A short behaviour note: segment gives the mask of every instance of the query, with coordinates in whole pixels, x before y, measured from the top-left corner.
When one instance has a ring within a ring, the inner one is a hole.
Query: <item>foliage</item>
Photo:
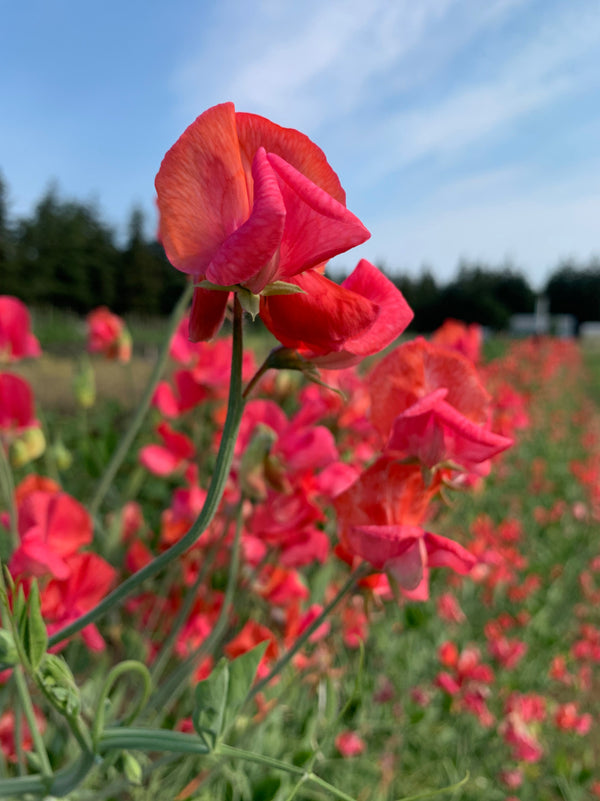
[[[570,314],[576,319],[578,327],[582,322],[600,320],[600,261],[593,259],[586,265],[579,265],[572,262],[567,262],[561,265],[551,274],[546,287],[546,293],[548,297],[550,306],[550,312],[554,314]]]

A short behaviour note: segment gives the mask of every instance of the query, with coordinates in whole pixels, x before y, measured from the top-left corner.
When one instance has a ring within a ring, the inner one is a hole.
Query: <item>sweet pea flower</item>
[[[336,736],[335,741],[336,748],[342,756],[347,758],[357,756],[361,754],[365,751],[366,747],[364,740],[355,732],[350,730],[345,730]]]
[[[80,548],[90,543],[93,538],[92,520],[86,509],[70,495],[59,490],[53,491],[36,490],[26,495],[18,507],[18,527],[20,543],[12,555],[9,567],[13,576],[27,575],[36,576],[52,575],[61,580],[69,577],[72,569],[70,561]]]
[[[102,306],[89,313],[87,317],[88,335],[88,350],[93,353],[100,352],[108,358],[117,360],[124,363],[130,362],[132,348],[131,336],[123,320],[112,312],[107,307]]]
[[[431,338],[432,343],[457,351],[474,363],[480,362],[481,357],[481,352],[483,340],[483,331],[481,326],[477,323],[467,324],[461,321],[450,318],[445,321],[441,327],[434,332]]]
[[[25,357],[37,357],[42,354],[38,340],[30,331],[30,315],[25,305],[18,299],[12,296],[2,295],[0,299],[0,361],[13,362]]]
[[[378,570],[385,570],[404,594],[415,600],[426,600],[429,596],[429,570],[433,567],[448,567],[462,575],[467,575],[477,560],[456,541],[426,531],[423,527],[429,505],[439,488],[438,478],[426,486],[420,466],[413,464],[403,464],[389,456],[383,456],[361,474],[355,483],[334,499],[339,528],[339,538],[343,550],[363,559]]]
[[[9,373],[0,373],[0,439],[9,442],[15,437],[32,427],[38,427],[39,423],[34,416],[34,404],[32,391],[27,381],[20,376]]]
[[[403,303],[402,320],[407,316],[402,296],[372,264],[340,287],[322,275],[325,261],[365,241],[370,233],[346,207],[344,190],[321,150],[310,139],[296,130],[283,128],[258,115],[236,112],[231,102],[209,108],[192,123],[165,156],[156,178],[159,214],[159,238],[172,265],[194,278],[195,289],[190,320],[191,341],[211,340],[222,324],[230,291],[236,291],[242,305],[254,314],[260,311],[266,326],[288,347],[302,346],[321,355],[343,350],[345,343],[350,343],[352,355],[360,357],[373,346],[368,333],[376,332],[377,349],[381,348],[379,329],[398,331],[394,311]]]
[[[477,475],[486,475],[490,468],[489,460],[512,445],[512,440],[490,431],[490,422],[492,409],[491,398],[483,385],[474,365],[465,357],[444,347],[430,343],[421,338],[399,346],[378,363],[368,376],[372,404],[371,413],[373,424],[387,444],[388,449],[404,456],[416,458],[429,469],[449,463]]]

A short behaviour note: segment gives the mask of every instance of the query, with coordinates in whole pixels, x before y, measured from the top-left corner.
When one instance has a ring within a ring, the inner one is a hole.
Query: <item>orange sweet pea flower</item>
[[[325,261],[365,241],[370,233],[346,207],[344,190],[321,150],[310,139],[296,130],[283,128],[262,117],[236,111],[230,102],[208,109],[191,124],[165,156],[155,181],[160,215],[159,238],[172,265],[193,277],[196,285],[190,320],[191,341],[209,340],[217,333],[223,320],[230,290],[236,292],[243,306],[254,314],[260,311],[266,326],[287,346],[323,355],[348,349],[355,361],[386,346],[408,323],[412,315],[400,293],[374,266],[362,266],[340,287],[322,275]]]

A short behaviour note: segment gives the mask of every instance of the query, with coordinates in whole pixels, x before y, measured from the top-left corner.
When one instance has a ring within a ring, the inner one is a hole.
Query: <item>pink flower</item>
[[[116,577],[116,570],[99,556],[93,553],[76,553],[68,558],[69,573],[65,579],[52,579],[41,592],[41,604],[43,617],[48,623],[48,634],[53,633],[92,609],[110,590]],[[82,629],[82,636],[87,646],[95,652],[105,649],[105,643],[94,623]]]
[[[366,750],[366,746],[363,740],[357,733],[350,730],[346,730],[337,735],[335,739],[335,746],[342,756],[347,758],[357,756],[361,754]]]
[[[191,124],[165,156],[155,181],[160,215],[159,236],[171,265],[193,277],[196,285],[190,318],[190,336],[193,341],[212,339],[222,324],[230,291],[236,292],[243,306],[254,314],[260,312],[265,325],[287,347],[298,351],[307,358],[332,359],[340,367],[386,347],[406,326],[413,315],[399,291],[377,268],[363,260],[340,287],[323,275],[325,261],[365,241],[370,235],[362,224],[345,206],[345,193],[320,148],[297,130],[283,128],[258,115],[236,112],[231,102],[208,109]]]
[[[122,319],[103,306],[96,309],[88,314],[87,318],[88,332],[88,351],[93,352],[100,352],[110,359],[115,359],[125,363],[130,360],[132,347],[131,337]]]
[[[440,328],[435,331],[431,338],[431,343],[457,351],[476,364],[481,358],[481,350],[483,339],[483,332],[481,327],[478,323],[469,324],[453,319],[447,319]]]
[[[478,472],[482,464],[512,445],[512,440],[493,433],[484,426],[476,424],[461,414],[445,400],[448,394],[448,388],[441,388],[432,392],[399,414],[394,422],[387,448],[418,458],[426,467],[434,467],[445,462],[455,463],[472,472]]]
[[[26,307],[18,298],[4,295],[0,297],[0,361],[16,361],[25,357],[37,357],[42,354],[38,340],[30,331],[30,316]]]
[[[468,573],[475,563],[475,558],[459,544],[447,538],[425,531],[423,527],[429,504],[440,487],[435,480],[426,486],[420,466],[413,464],[404,464],[389,456],[383,456],[361,474],[356,482],[333,500],[338,518],[340,543],[346,552],[360,557],[377,569],[386,571],[406,595],[416,600],[425,600],[428,596],[429,571],[431,567],[446,566],[463,575]]]
[[[164,445],[149,445],[142,448],[139,454],[140,463],[151,472],[160,476],[168,476],[187,463],[193,456],[195,451],[194,446],[190,439],[185,435],[175,431],[165,422],[157,426],[157,432],[163,441]]]
[[[28,428],[40,425],[34,416],[34,409],[33,394],[27,381],[21,377],[10,373],[0,373],[0,439],[3,435],[7,439],[17,436]]]
[[[193,340],[210,339],[222,323],[229,289],[236,287],[257,296],[278,281],[285,281],[366,240],[369,234],[359,220],[346,209],[344,191],[321,150],[304,135],[295,130],[282,128],[257,115],[236,112],[231,102],[209,108],[191,124],[165,156],[156,179],[160,216],[159,237],[173,266],[193,276],[196,282],[208,282],[208,287],[196,288],[189,330]]]
[[[49,573],[57,578],[64,579],[70,575],[72,569],[69,560],[81,547],[90,543],[93,537],[92,521],[86,509],[77,501],[65,492],[57,491],[33,491],[26,496],[18,508],[18,527],[20,538],[20,544],[13,554],[10,563],[10,571],[15,577],[20,575],[41,576]]]

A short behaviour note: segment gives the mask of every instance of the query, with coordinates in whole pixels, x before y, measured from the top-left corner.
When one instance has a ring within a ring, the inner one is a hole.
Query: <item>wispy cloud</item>
[[[491,0],[484,4],[470,0],[397,0],[372,0],[367,5],[361,0],[306,0],[302,4],[288,3],[277,7],[265,2],[250,16],[242,10],[241,0],[223,5],[223,17],[217,20],[210,39],[203,40],[200,51],[187,56],[176,72],[174,82],[181,104],[193,114],[217,99],[233,98],[240,107],[286,120],[313,130],[341,116],[359,115],[378,98],[385,100],[391,91],[404,90],[421,81],[484,27],[497,23],[499,18],[525,0]],[[207,89],[206,74],[211,74],[211,87]]]
[[[373,134],[374,158],[362,166],[372,179],[384,172],[405,167],[422,158],[434,159],[453,156],[486,139],[495,139],[506,134],[506,129],[528,115],[535,113],[566,96],[584,91],[592,85],[600,86],[600,71],[590,69],[590,57],[600,51],[600,14],[583,15],[572,9],[540,27],[535,36],[526,40],[485,80],[476,75],[456,85],[442,98],[426,104],[417,103],[408,109],[390,110]]]

